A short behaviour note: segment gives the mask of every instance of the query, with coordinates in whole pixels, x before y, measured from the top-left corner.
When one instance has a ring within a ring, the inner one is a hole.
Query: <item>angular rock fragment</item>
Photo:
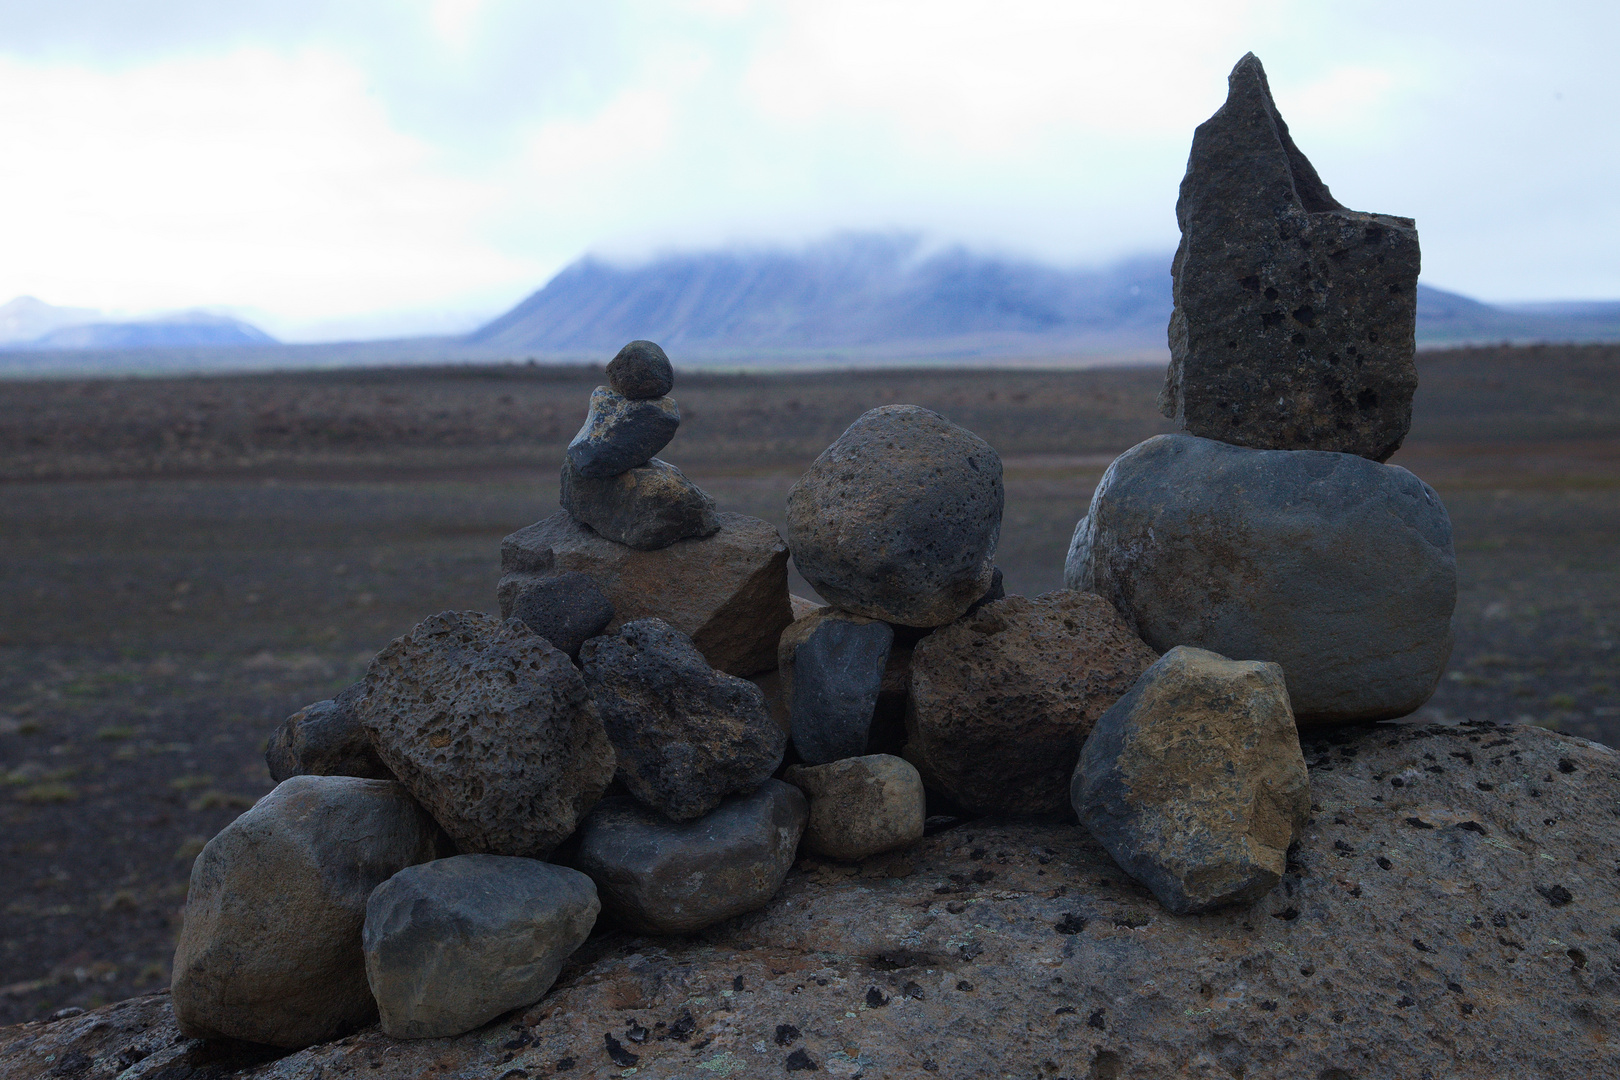
[[[769,779],[751,794],[729,798],[709,815],[677,824],[629,801],[605,800],[581,825],[579,848],[572,864],[595,880],[604,912],[618,926],[631,931],[668,934],[689,933],[765,905],[780,886],[792,865],[808,814],[806,799],[795,786]]]
[[[514,593],[510,616],[516,618],[556,648],[576,658],[583,642],[602,633],[614,618],[614,607],[592,578],[575,570],[539,576]]]
[[[655,458],[643,465],[605,479],[586,479],[574,469],[571,461],[563,462],[560,503],[572,516],[606,538],[642,551],[657,551],[681,540],[706,537],[719,530],[713,500],[672,465]]]
[[[369,668],[360,718],[384,762],[439,822],[464,852],[542,857],[573,832],[580,818],[602,794],[614,773],[614,752],[582,678],[567,656],[515,620],[503,621],[478,612],[446,612],[430,617],[380,652]]]
[[[815,623],[791,649],[791,677],[784,680],[788,696],[794,747],[803,762],[813,765],[865,754],[874,712],[894,634],[890,625],[823,609],[831,614],[811,616]],[[798,622],[784,633],[784,641],[792,636]]]
[[[914,766],[900,758],[881,754],[846,758],[821,765],[809,766],[795,765],[787,769],[783,779],[804,791],[809,800],[809,815],[803,841],[811,851],[837,859],[857,860],[906,847],[923,838],[926,814],[923,781]]]
[[[278,783],[295,775],[343,775],[380,779],[393,778],[376,753],[358,718],[356,704],[364,695],[364,683],[357,683],[331,699],[316,702],[291,715],[271,736],[266,751],[266,762],[272,779]]]
[[[549,558],[557,568],[588,573],[608,597],[617,615],[608,632],[627,622],[649,617],[661,618],[689,637],[713,668],[744,677],[774,668],[779,637],[792,618],[787,589],[787,549],[773,525],[758,519],[728,512],[716,515],[720,530],[706,538],[682,541],[658,551],[643,552],[603,539],[562,511],[505,538],[502,545],[503,577],[499,590],[503,614],[510,613],[509,598],[532,580],[532,567]]]
[[[1182,237],[1173,268],[1175,308],[1168,332],[1172,358],[1159,407],[1192,434],[1256,448],[1338,451],[1384,461],[1400,446],[1409,428],[1417,374],[1415,364],[1416,289],[1420,260],[1417,234],[1412,219],[1351,211],[1337,202],[1293,141],[1272,99],[1261,62],[1249,53],[1231,71],[1227,103],[1197,129],[1176,209]]]
[[[752,792],[778,769],[785,751],[786,735],[772,718],[760,688],[745,680],[711,669],[688,637],[657,618],[623,624],[616,633],[588,640],[579,654],[584,676],[617,754],[618,777],[637,800],[680,822],[712,811],[727,795]]]
[[[587,420],[566,449],[567,458],[579,475],[591,479],[610,478],[646,463],[673,438],[681,421],[677,403],[666,397],[636,400],[604,387],[596,387],[591,396]]]
[[[374,889],[366,906],[363,940],[366,972],[385,1033],[398,1039],[450,1037],[477,1028],[503,1013],[537,1002],[553,984],[564,962],[588,937],[600,909],[594,884],[578,871],[529,859],[477,854],[444,859],[405,869]]]
[[[995,602],[921,640],[913,653],[906,721],[908,740],[904,753],[929,783],[972,811],[1032,814],[1062,813],[1067,809],[1069,781],[1082,744],[1095,722],[1157,658],[1105,599],[1090,594],[1061,590],[1032,599],[1014,595]]]
[[[1153,665],[1124,697],[1099,720],[1084,748],[1073,778],[1072,803],[1083,824],[1125,870],[1153,891],[1164,907],[1177,914],[1194,914],[1224,905],[1252,903],[1275,887],[1285,869],[1287,848],[1299,837],[1311,809],[1310,785],[1280,668],[1270,663],[1232,660],[1204,650],[1177,646]]]
[[[237,1039],[293,1049],[334,1039],[373,1020],[377,1008],[366,982],[361,936],[367,898],[373,889],[400,870],[435,858],[438,827],[397,782],[342,776],[296,776],[285,781],[213,838],[194,862],[170,989],[180,1028],[192,1037]]]
[[[652,341],[637,340],[626,344],[607,366],[606,372],[613,390],[633,400],[660,398],[668,394],[673,387],[673,368],[663,349]]]
[[[1096,592],[1113,603],[1146,642],[1160,651],[1185,644],[1224,655],[1279,663],[1285,674],[1295,718],[1301,725],[1362,722],[1407,716],[1434,692],[1451,652],[1456,573],[1451,524],[1436,492],[1406,470],[1347,454],[1254,450],[1185,435],[1164,435],[1140,443],[1110,465],[1074,535],[1064,576],[1068,587]]]
[[[928,410],[909,405],[889,405],[864,413],[825,451],[789,491],[787,536],[798,570],[822,597],[846,612],[920,628],[944,625],[961,615],[990,588],[1004,499],[999,455],[981,439]]]

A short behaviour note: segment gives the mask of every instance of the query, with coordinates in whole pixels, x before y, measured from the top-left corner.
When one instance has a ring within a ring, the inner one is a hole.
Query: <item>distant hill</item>
[[[95,309],[58,307],[25,295],[0,306],[0,349],[31,351],[155,349],[277,345],[277,340],[245,321],[196,310],[134,320],[111,320]]]
[[[57,307],[31,296],[20,296],[0,306],[0,347],[23,343],[30,343],[59,328],[91,322],[101,317],[101,312],[87,308]]]

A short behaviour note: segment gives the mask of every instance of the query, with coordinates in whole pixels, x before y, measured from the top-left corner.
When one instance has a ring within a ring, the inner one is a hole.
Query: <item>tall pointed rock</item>
[[[1273,101],[1262,64],[1249,53],[1232,69],[1226,103],[1196,131],[1176,210],[1182,236],[1173,267],[1175,308],[1169,327],[1171,362],[1159,407],[1192,434],[1253,448],[1336,450],[1383,461],[1398,449],[1410,426],[1412,397],[1416,387],[1415,325],[1419,243],[1412,219],[1349,210],[1336,201],[1292,138]]]

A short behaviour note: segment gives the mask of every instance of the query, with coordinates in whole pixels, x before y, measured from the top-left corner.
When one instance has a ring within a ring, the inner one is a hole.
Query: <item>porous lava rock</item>
[[[1113,603],[1145,641],[1159,651],[1185,644],[1234,658],[1275,661],[1284,671],[1296,721],[1303,725],[1359,722],[1406,716],[1420,707],[1434,691],[1452,650],[1451,618],[1456,599],[1456,567],[1450,518],[1435,491],[1405,469],[1342,453],[1256,450],[1179,434],[1153,437],[1126,452],[1108,468],[1073,538],[1065,572],[1067,587],[1096,592]]]
[[[940,626],[959,617],[990,588],[1004,501],[1001,459],[984,440],[929,410],[911,405],[888,405],[863,413],[813,464],[789,491],[786,536],[798,570],[822,597],[838,608],[871,618],[917,627]]]
[[[670,442],[679,427],[680,417],[678,406],[671,398],[631,399],[605,386],[593,390],[586,420],[566,450],[567,459],[579,476],[591,479],[612,477],[646,463]]]
[[[910,846],[923,837],[926,816],[924,783],[914,766],[899,757],[879,754],[851,757],[815,766],[793,765],[786,770],[783,780],[803,790],[809,801],[809,814],[803,842],[811,852],[841,860],[859,860]]]
[[[1606,1006],[1620,955],[1612,808],[1620,802],[1620,755],[1611,749],[1538,728],[1397,723],[1303,733],[1315,807],[1278,887],[1251,907],[1172,917],[1079,826],[980,819],[929,835],[907,851],[851,866],[804,855],[767,906],[688,939],[643,940],[601,931],[576,953],[545,1000],[502,1025],[448,1040],[397,1043],[373,1032],[269,1061],[232,1045],[186,1038],[175,1028],[169,995],[143,996],[58,1021],[35,1021],[0,1031],[0,1074],[37,1077],[70,1060],[88,1076],[116,1076],[138,1058],[143,1077],[191,1069],[277,1080],[330,1076],[551,1076],[566,1058],[580,1074],[619,1072],[604,1034],[638,1057],[638,1076],[780,1076],[790,1055],[803,1053],[823,1075],[1153,1077],[1188,1075],[1310,1077],[1530,1076],[1568,1080],[1620,1074],[1620,1019]]]
[[[209,841],[193,864],[169,991],[180,1028],[191,1037],[236,1039],[294,1049],[333,1039],[375,1019],[377,1009],[366,982],[361,936],[367,898],[374,888],[404,868],[435,858],[438,828],[397,782],[353,777],[300,775],[287,779]]]
[[[1168,910],[1181,916],[1260,899],[1282,879],[1288,847],[1297,840],[1311,811],[1310,785],[1280,667],[1268,662],[1234,661],[1204,650],[1178,646],[1162,656],[1098,722],[1086,742],[1072,780],[1072,804],[1082,823],[1126,871],[1149,888]]]
[[[792,865],[808,814],[806,799],[797,787],[770,778],[754,792],[729,798],[702,818],[677,823],[627,800],[606,800],[582,823],[578,848],[571,863],[595,881],[605,914],[619,928],[645,933],[688,934],[764,905],[775,894]]]
[[[544,566],[585,573],[594,579],[613,605],[616,614],[609,633],[625,622],[657,616],[690,637],[712,667],[744,677],[774,668],[780,632],[793,620],[787,590],[787,548],[774,526],[758,519],[734,513],[717,514],[719,530],[709,537],[678,542],[662,550],[642,552],[609,541],[572,519],[564,510],[505,538],[502,545],[503,578],[497,592],[504,614],[510,614],[510,599]]]
[[[719,529],[713,500],[674,466],[657,458],[617,475],[595,480],[581,475],[569,459],[562,466],[560,503],[573,517],[607,539],[643,551],[659,550],[681,540],[710,536]]]
[[[295,775],[345,775],[379,779],[392,779],[392,775],[382,763],[359,721],[356,706],[364,691],[364,683],[357,683],[333,698],[312,703],[287,718],[270,737],[265,756],[271,778],[278,783]]]
[[[606,371],[612,389],[630,399],[639,400],[665,397],[673,387],[673,367],[663,349],[655,343],[647,340],[636,340],[625,345],[607,366]]]
[[[1420,263],[1418,236],[1412,219],[1349,210],[1336,201],[1292,139],[1270,93],[1261,61],[1249,53],[1232,69],[1225,104],[1196,131],[1176,210],[1182,236],[1173,264],[1174,311],[1168,331],[1172,359],[1159,407],[1192,434],[1257,448],[1339,451],[1384,461],[1400,446],[1410,427],[1412,399],[1417,385],[1415,354],[1416,289]]]
[[[479,612],[444,612],[428,618],[380,652],[368,669],[360,718],[383,761],[444,828],[462,852],[542,857],[569,835],[613,779],[614,751],[581,675],[563,653],[516,620],[501,620]]]
[[[612,604],[593,579],[577,570],[543,575],[524,583],[512,598],[511,617],[516,618],[559,650],[576,659],[583,641],[601,634],[612,621],[615,613]]]
[[[1137,677],[1157,659],[1157,653],[1141,641],[1107,601],[1092,594],[1060,590],[1031,599],[1016,595],[989,603],[974,613],[920,640],[912,656],[905,755],[930,784],[973,812],[1044,814],[1068,812],[1070,779],[1082,745],[1097,719],[1131,688]]]
[[[865,754],[876,705],[895,631],[886,623],[820,607],[784,630],[777,653],[784,698],[788,704],[794,747],[802,762],[816,764]]]
[[[633,797],[678,822],[711,812],[728,795],[752,792],[780,767],[786,747],[786,735],[771,716],[762,691],[750,681],[712,669],[688,637],[658,618],[623,624],[616,633],[588,640],[579,654],[584,677],[617,755],[617,775]]]
[[[396,1038],[415,1039],[454,1036],[481,1026],[501,1014],[537,1002],[553,984],[565,960],[587,939],[600,909],[594,884],[578,871],[529,859],[475,854],[438,860],[404,869],[374,889],[366,906],[363,940],[366,974],[379,1010],[383,1031]]]

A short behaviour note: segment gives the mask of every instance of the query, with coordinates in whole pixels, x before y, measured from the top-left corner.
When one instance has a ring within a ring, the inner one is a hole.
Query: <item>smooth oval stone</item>
[[[587,419],[566,450],[569,460],[580,475],[593,479],[612,477],[646,463],[670,442],[680,425],[680,414],[676,403],[668,397],[641,400],[631,399],[606,387],[598,387],[592,392]]]
[[[803,790],[809,799],[809,817],[803,841],[811,851],[837,859],[858,860],[909,846],[923,837],[925,825],[925,792],[921,776],[911,764],[898,757],[878,754],[852,757],[816,766],[795,765],[786,770],[783,779]]]
[[[663,349],[655,343],[647,340],[635,340],[625,345],[607,366],[607,375],[614,390],[628,398],[635,399],[657,398],[667,395],[673,387],[673,368]]]

